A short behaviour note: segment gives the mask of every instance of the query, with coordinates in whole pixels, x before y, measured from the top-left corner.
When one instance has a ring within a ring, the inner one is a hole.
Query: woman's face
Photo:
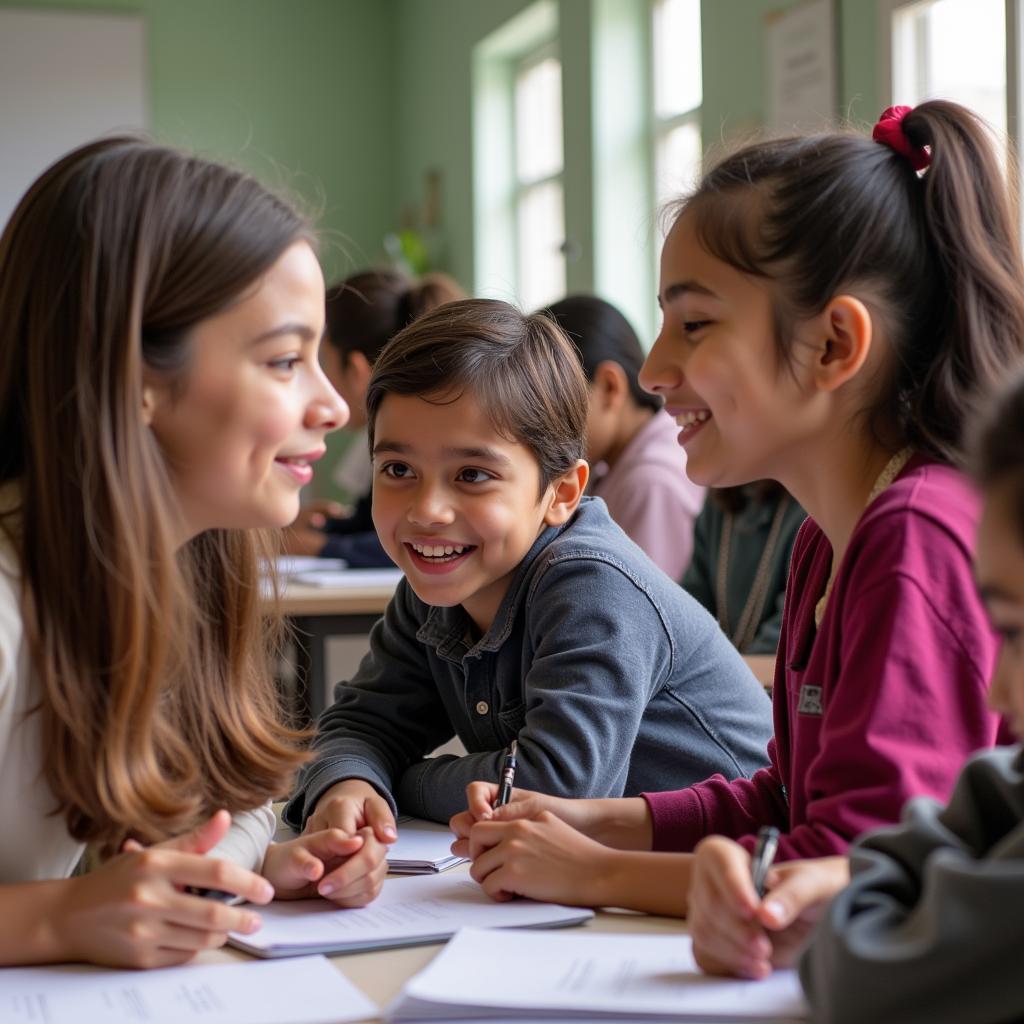
[[[1002,640],[990,690],[990,704],[1008,719],[1016,735],[1024,737],[1024,541],[1013,494],[1007,484],[992,487],[987,494],[976,543],[975,568],[979,591],[985,603],[993,627]]]
[[[226,310],[200,322],[191,333],[191,356],[184,387],[175,389],[159,380],[146,386],[145,416],[167,459],[175,481],[188,537],[213,528],[281,527],[290,524],[299,512],[299,490],[313,478],[312,464],[324,454],[326,434],[346,423],[348,408],[326,378],[317,359],[324,323],[324,283],[318,262],[308,243],[298,242],[289,247],[263,277]]]

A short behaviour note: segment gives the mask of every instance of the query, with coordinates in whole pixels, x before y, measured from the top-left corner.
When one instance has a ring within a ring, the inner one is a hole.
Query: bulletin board
[[[86,141],[121,130],[144,130],[148,127],[144,23],[140,16],[89,12],[47,11],[0,7],[0,225],[4,225],[24,192],[34,179],[58,157]]]

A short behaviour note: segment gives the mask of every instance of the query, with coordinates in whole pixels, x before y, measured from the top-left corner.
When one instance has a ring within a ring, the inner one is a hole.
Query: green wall
[[[397,0],[395,11],[398,95],[398,196],[400,203],[415,203],[422,190],[423,177],[430,168],[442,171],[445,247],[447,267],[463,282],[472,284],[473,264],[471,94],[473,47],[529,3],[525,0]],[[765,69],[763,27],[765,14],[794,5],[795,0],[702,0],[704,93],[703,128],[705,145],[714,145],[734,134],[745,134],[764,124]],[[837,25],[841,116],[869,124],[876,117],[875,5],[864,0],[839,0]],[[560,0],[567,135],[571,142],[574,126],[591,123],[592,83],[578,77],[589,74],[592,64],[580,51],[589,47],[590,16],[599,0]],[[567,205],[575,195],[591,196],[593,183],[586,167],[575,166],[567,152],[566,169]],[[618,4],[648,9],[650,0],[613,0]]]
[[[244,166],[272,185],[296,192],[319,212],[325,235],[323,258],[329,277],[380,257],[383,233],[397,227],[395,141],[395,3],[391,0],[95,0],[0,0],[0,6],[34,9],[53,8],[138,12],[145,16],[150,81],[149,104],[152,131],[156,138]]]

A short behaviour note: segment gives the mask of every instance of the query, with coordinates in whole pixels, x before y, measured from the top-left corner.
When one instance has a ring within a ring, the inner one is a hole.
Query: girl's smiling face
[[[1002,639],[990,691],[990,702],[994,709],[1006,717],[1017,736],[1024,736],[1024,542],[1020,524],[1014,511],[1014,496],[1009,485],[1004,483],[988,490],[976,541],[975,568],[979,591],[986,605],[993,627]]]
[[[810,325],[796,328],[793,368],[782,365],[776,347],[772,298],[766,281],[746,275],[708,253],[698,240],[693,213],[682,213],[671,230],[662,249],[659,300],[663,316],[662,328],[639,375],[643,388],[664,397],[667,410],[681,428],[680,442],[687,450],[687,475],[697,483],[716,486],[735,485],[782,474],[794,448],[821,428],[821,411],[800,356],[800,344]]]
[[[300,490],[312,477],[312,464],[324,454],[326,434],[345,423],[349,410],[331,386],[318,363],[317,352],[324,325],[324,284],[317,258],[306,242],[292,244],[256,285],[224,311],[200,322],[191,332],[191,354],[183,385],[176,387],[157,378],[146,385],[144,414],[166,457],[176,485],[188,537],[208,529],[286,526],[298,515]]]

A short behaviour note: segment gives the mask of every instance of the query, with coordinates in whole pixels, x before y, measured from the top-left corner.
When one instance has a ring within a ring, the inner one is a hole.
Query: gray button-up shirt
[[[305,768],[283,815],[289,824],[300,829],[325,789],[349,777],[367,780],[405,813],[440,821],[465,808],[465,787],[471,780],[497,780],[504,749],[513,738],[518,740],[517,786],[556,795],[576,797],[634,796],[645,790],[680,788],[721,772],[729,779],[750,774],[767,763],[766,746],[771,733],[770,701],[708,612],[656,567],[610,518],[601,499],[585,498],[568,524],[543,530],[516,572],[490,629],[480,638],[462,607],[440,608],[422,603],[403,578],[385,614],[370,635],[370,649],[353,679],[337,684],[334,703],[320,717],[315,760]],[[469,752],[464,756],[426,756],[457,734]]]

